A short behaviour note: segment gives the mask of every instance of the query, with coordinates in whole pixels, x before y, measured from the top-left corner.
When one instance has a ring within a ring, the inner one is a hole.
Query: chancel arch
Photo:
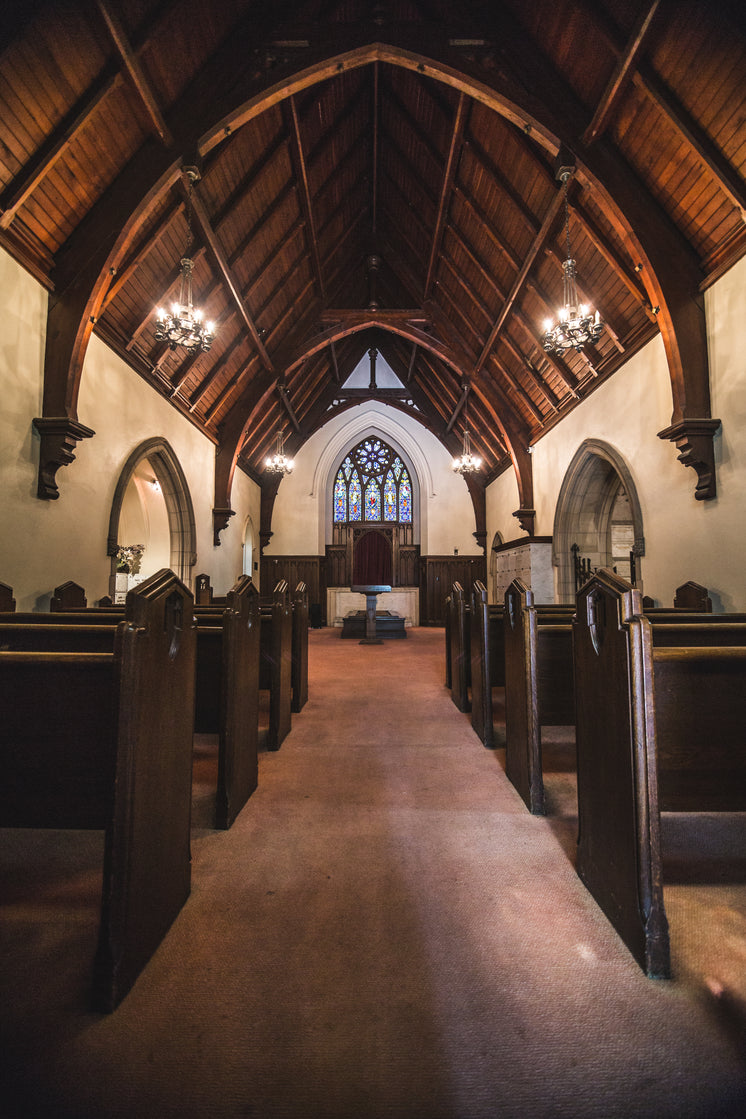
[[[641,509],[635,485],[626,462],[614,448],[601,440],[586,440],[577,451],[566,472],[557,502],[553,533],[553,563],[557,570],[557,597],[560,602],[575,601],[577,574],[583,570],[594,570],[601,567],[615,568],[619,574],[641,587],[641,558],[644,553],[644,539]]]
[[[196,562],[196,528],[192,501],[184,472],[172,448],[166,440],[158,437],[144,441],[133,450],[123,468],[116,486],[110,517],[107,550],[114,568],[119,545],[144,544],[145,548],[141,572],[149,575],[162,566],[170,567],[187,585],[191,584],[193,568]],[[127,521],[127,509],[134,510],[134,501],[139,489],[140,506],[144,509],[143,486],[151,488],[144,490],[144,496],[160,493],[160,501],[153,506],[163,508],[164,518],[155,524],[151,516],[149,524],[144,518],[141,526],[149,539],[131,540],[121,539],[121,531]]]

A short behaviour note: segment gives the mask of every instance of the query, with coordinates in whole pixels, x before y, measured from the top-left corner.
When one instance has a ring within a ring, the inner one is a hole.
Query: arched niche
[[[255,556],[257,545],[253,521],[251,516],[247,516],[244,526],[243,532],[242,553],[242,573],[252,578],[256,586],[257,581],[254,570]]]
[[[166,509],[168,528],[168,565],[183,582],[191,586],[192,571],[196,561],[196,530],[193,506],[185,475],[172,448],[166,440],[156,437],[145,441],[135,448],[124,465],[117,484],[112,504],[107,542],[107,555],[115,557],[119,543],[145,543],[147,548],[148,541],[123,541],[119,539],[120,520],[128,489],[138,475],[138,469],[146,459],[161,493]]]
[[[589,439],[581,445],[568,467],[558,497],[553,528],[552,559],[557,572],[557,599],[561,602],[573,602],[575,597],[575,576],[573,546],[577,545],[580,555],[590,559],[592,568],[617,566],[619,574],[630,578],[629,553],[634,553],[636,584],[641,585],[639,560],[644,554],[644,540],[642,516],[637,490],[626,462],[614,448],[602,441]]]
[[[504,542],[503,534],[497,531],[494,536],[492,542],[489,555],[489,580],[490,578],[489,593],[491,602],[500,602],[500,597],[497,592],[498,570],[498,561],[497,550]]]

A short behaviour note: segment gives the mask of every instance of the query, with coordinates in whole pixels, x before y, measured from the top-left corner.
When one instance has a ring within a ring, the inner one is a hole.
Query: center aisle
[[[414,629],[406,640],[365,647],[329,629],[310,633],[309,700],[279,752],[260,756],[260,786],[229,833],[193,833],[193,894],[156,957],[117,1013],[71,1041],[64,1058],[81,1068],[94,1059],[107,1089],[107,1116],[178,1116],[183,1119],[506,1119],[529,1116],[615,1119],[729,1116],[743,1087],[737,1059],[703,1003],[684,986],[646,980],[584,889],[550,820],[532,817],[503,775],[504,753],[485,751],[444,687],[443,630]]]

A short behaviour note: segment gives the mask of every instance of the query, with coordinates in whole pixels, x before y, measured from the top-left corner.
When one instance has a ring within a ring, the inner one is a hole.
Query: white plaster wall
[[[646,548],[641,565],[644,593],[665,604],[671,604],[676,587],[691,579],[709,588],[715,610],[746,610],[746,580],[743,561],[746,533],[744,482],[746,467],[746,371],[738,352],[742,350],[746,310],[746,261],[741,262],[707,292],[705,303],[710,344],[712,413],[723,421],[722,429],[716,440],[718,498],[707,502],[695,501],[696,474],[678,463],[675,445],[657,438],[657,433],[671,423],[672,401],[669,376],[662,341],[655,339],[533,447],[536,535],[551,535],[558,494],[569,463],[585,438],[604,439],[622,455],[630,470],[640,500]]]
[[[452,472],[450,456],[434,436],[415,420],[380,402],[372,401],[349,410],[333,418],[307,441],[296,456],[293,474],[282,479],[273,511],[272,538],[264,553],[268,555],[322,555],[331,532],[330,487],[342,453],[370,431],[374,431],[403,452],[416,474],[420,515],[420,541],[422,555],[452,554],[457,547],[460,555],[479,555],[480,550],[473,536],[476,526],[473,507],[464,479]]]
[[[221,536],[221,547],[213,547],[211,512],[214,498],[214,446],[199,430],[177,413],[114,353],[94,336],[89,346],[82,377],[78,408],[78,420],[95,431],[95,437],[77,444],[75,462],[56,473],[61,496],[55,501],[43,501],[36,498],[39,446],[31,420],[41,414],[44,342],[47,296],[43,289],[6,254],[0,250],[0,292],[4,309],[4,327],[0,353],[0,389],[3,405],[0,421],[0,579],[14,588],[18,609],[46,609],[53,587],[71,578],[85,587],[90,603],[107,593],[110,568],[106,545],[111,504],[122,467],[136,446],[155,435],[168,440],[185,473],[193,502],[197,534],[197,562],[193,573],[209,572],[216,594],[228,589],[241,570],[242,529],[247,514],[259,519],[259,487],[237,472],[232,502],[236,515]]]
[[[520,539],[528,538],[513,515],[514,511],[521,508],[515,471],[511,468],[502,473],[486,490],[486,520],[488,548],[491,548],[496,532],[501,533],[504,544]]]

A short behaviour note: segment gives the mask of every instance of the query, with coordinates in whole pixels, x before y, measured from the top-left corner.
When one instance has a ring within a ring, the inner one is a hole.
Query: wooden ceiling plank
[[[437,261],[440,253],[448,209],[450,203],[463,141],[468,113],[468,104],[466,96],[462,91],[459,98],[453,125],[453,129],[442,181],[424,288],[423,301],[430,297]]]
[[[541,427],[544,422],[544,416],[541,410],[530,395],[510,371],[505,363],[500,361],[493,352],[488,357],[500,374],[532,414]]]
[[[94,0],[103,19],[112,41],[126,69],[135,90],[149,118],[152,128],[166,147],[173,146],[174,140],[152,87],[141,66],[136,52],[133,48],[118,16],[113,10],[108,0]]]
[[[589,145],[598,140],[605,132],[615,113],[620,100],[633,75],[633,71],[643,50],[657,11],[660,5],[660,0],[653,0],[641,13],[624,49],[618,56],[616,65],[591,121],[585,131],[582,138],[584,144]]]
[[[176,219],[184,211],[184,204],[180,203],[176,208],[165,213],[155,227],[148,230],[137,249],[117,271],[104,299],[101,312],[102,315],[111,302],[137,271],[144,260],[165,234]]]
[[[307,168],[302,141],[295,97],[291,95],[285,104],[290,123],[291,155],[295,168],[295,172],[298,183],[298,193],[306,224],[309,250],[320,299],[325,302],[325,289],[314,216],[313,203],[309,185]]]
[[[250,334],[263,363],[270,372],[274,369],[273,364],[261,338],[259,331],[245,305],[240,291],[224,251],[218,241],[205,208],[198,196],[192,195],[192,210],[196,224],[211,256],[219,271],[234,303]],[[184,183],[184,189],[188,191],[188,185]]]

